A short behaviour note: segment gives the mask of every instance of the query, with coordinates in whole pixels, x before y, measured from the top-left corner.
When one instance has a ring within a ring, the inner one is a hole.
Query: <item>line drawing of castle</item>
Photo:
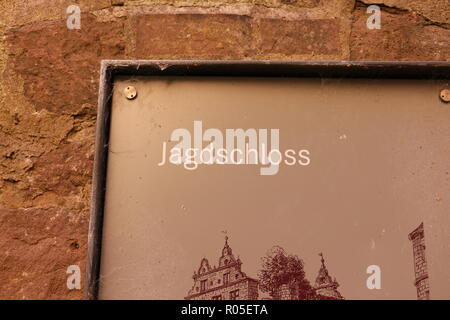
[[[198,269],[194,272],[193,277],[194,283],[184,300],[258,300],[259,292],[259,281],[246,275],[241,269],[242,263],[239,257],[236,259],[228,242],[228,238],[226,235],[224,246],[219,261],[218,267],[210,265],[206,258],[202,258]],[[320,300],[324,299],[335,300],[342,300],[344,299],[337,289],[340,284],[330,276],[322,253],[320,253],[321,261],[321,265],[313,287],[314,295],[313,299]],[[300,300],[300,285],[294,281],[289,283],[283,284],[278,287],[272,298],[264,298],[262,299],[285,300]]]
[[[207,259],[203,258],[197,271],[195,271],[193,276],[194,284],[185,298],[187,300],[258,300],[258,281],[246,275],[241,269],[242,263],[240,259],[234,257],[231,247],[228,244],[228,237],[225,237],[225,244],[222,250],[222,254],[219,259],[219,267],[215,266],[211,267]]]
[[[206,258],[201,259],[199,268],[194,273],[193,277],[194,283],[192,287],[185,298],[187,300],[258,300],[259,294],[259,281],[246,275],[241,269],[242,263],[239,257],[236,259],[228,242],[228,236],[226,236],[224,246],[219,261],[219,267],[211,266]],[[414,285],[416,287],[418,300],[430,300],[430,290],[428,269],[425,248],[424,223],[422,222],[418,227],[408,234],[408,239],[412,242],[414,271],[415,276]],[[321,264],[313,288],[313,296],[306,299],[322,300],[326,299],[333,300],[345,300],[338,290],[339,284],[336,279],[331,277],[325,263],[324,255],[320,252]],[[273,299],[274,300],[301,300],[300,296],[300,285],[294,281],[282,284],[277,288],[271,297],[262,297],[263,300]]]
[[[339,284],[336,280],[336,278],[332,279],[328,272],[328,270],[325,265],[325,261],[322,253],[318,254],[321,258],[321,265],[315,284],[314,288],[316,292],[316,294],[325,297],[332,299],[340,300],[344,299],[338,290]]]

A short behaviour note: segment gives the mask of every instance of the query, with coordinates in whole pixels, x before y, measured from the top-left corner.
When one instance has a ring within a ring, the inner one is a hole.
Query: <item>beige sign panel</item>
[[[117,76],[113,84],[98,295],[101,299],[339,299],[450,299],[450,106],[440,99],[440,93],[449,83],[443,80],[226,77]],[[268,280],[276,278],[267,263],[282,257],[299,262],[304,274],[291,279],[286,271],[287,280],[279,280],[275,287],[268,286]]]

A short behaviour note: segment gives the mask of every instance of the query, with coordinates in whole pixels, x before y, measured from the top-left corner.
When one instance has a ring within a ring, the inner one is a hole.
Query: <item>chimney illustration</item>
[[[425,245],[423,221],[417,228],[408,235],[409,240],[412,241],[414,262],[415,280],[414,284],[415,284],[417,291],[417,296],[418,300],[429,300],[430,294],[429,281],[428,274],[426,257],[425,252]]]

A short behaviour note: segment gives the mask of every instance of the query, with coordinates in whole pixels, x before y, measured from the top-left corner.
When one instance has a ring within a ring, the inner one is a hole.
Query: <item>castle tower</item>
[[[236,260],[232,252],[232,250],[228,243],[228,236],[226,236],[225,239],[225,244],[222,250],[222,254],[220,258],[219,259],[219,267],[223,267],[228,265],[229,264],[236,263],[241,264],[240,259]]]
[[[415,284],[417,291],[417,296],[418,300],[429,300],[430,291],[429,284],[427,265],[425,253],[425,246],[424,233],[423,222],[417,228],[408,235],[409,240],[412,242],[413,248],[414,267],[415,275]]]
[[[211,266],[205,257],[201,260],[199,268],[195,271],[193,277],[194,283],[188,294],[185,298],[187,300],[258,300],[258,281],[247,276],[241,269],[242,263],[240,259],[235,257],[231,248],[228,243],[228,237],[226,237],[224,246],[221,252],[218,266]]]
[[[335,279],[333,280],[329,274],[327,269],[325,265],[325,261],[321,252],[318,256],[321,256],[321,265],[314,287],[316,294],[323,297],[325,299],[333,299],[340,300],[344,299],[337,289],[339,287],[339,283]]]

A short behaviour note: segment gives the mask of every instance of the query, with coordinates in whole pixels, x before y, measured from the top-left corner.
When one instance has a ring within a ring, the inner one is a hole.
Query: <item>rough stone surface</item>
[[[306,19],[297,21],[281,21],[277,19],[263,19],[260,23],[259,30],[261,42],[258,48],[261,55],[268,56],[275,56],[280,55],[284,57],[292,57],[304,55],[309,55],[310,59],[327,58],[333,57],[339,54],[340,50],[340,21],[337,19],[318,19],[310,20]]]
[[[60,20],[47,22],[38,22],[15,29],[10,30],[5,39],[9,50],[8,71],[20,76],[24,83],[24,94],[38,111],[44,109],[58,114],[75,112],[82,104],[90,104],[94,107],[98,85],[98,78],[99,62],[101,58],[123,58],[125,45],[123,21],[98,22],[94,16],[86,13],[83,17],[81,30],[68,30],[65,21]]]
[[[51,2],[42,0],[2,0],[0,7],[0,299],[81,299],[83,290],[68,290],[66,286],[66,268],[73,264],[79,265],[84,275],[92,173],[99,63],[103,59],[238,59],[421,60],[450,60],[450,2],[446,0],[393,0],[375,1],[382,9],[382,30],[367,30],[365,23],[368,17],[365,10],[374,1],[334,0],[102,0],[60,0]],[[79,4],[81,11],[81,30],[68,30],[66,26],[66,8],[72,4]]]
[[[0,235],[0,244],[2,251],[0,258],[0,281],[1,285],[0,299],[14,298],[19,299],[38,299],[79,298],[79,292],[68,290],[66,284],[66,270],[69,265],[78,265],[83,269],[86,246],[85,230],[88,218],[79,212],[62,209],[0,209],[0,221],[2,228]]]
[[[450,26],[445,26],[445,24],[431,22],[416,12],[389,8],[382,13],[381,26],[379,30],[369,30],[366,26],[367,17],[365,5],[358,5],[353,17],[352,32],[350,42],[351,53],[350,58],[353,60],[448,60],[450,56]]]
[[[235,15],[215,15],[193,14],[183,14],[179,15],[169,14],[164,15],[156,14],[158,15],[140,16],[137,19],[137,43],[142,44],[137,46],[136,51],[137,58],[152,57],[169,58],[175,55],[182,58],[236,59],[242,59],[250,54],[251,36],[251,27],[249,18],[245,16]]]
[[[426,19],[433,23],[450,23],[450,6],[447,0],[395,0],[375,1],[363,0],[360,2],[368,5],[376,3],[381,3],[387,9],[391,8],[392,9],[400,11],[406,11],[415,12],[422,16]]]

